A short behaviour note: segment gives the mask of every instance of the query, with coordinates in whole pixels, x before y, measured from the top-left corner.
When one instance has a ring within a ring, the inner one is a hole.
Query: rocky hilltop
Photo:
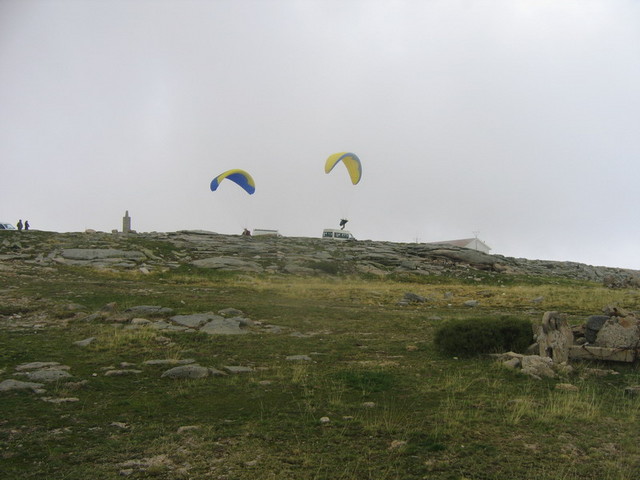
[[[302,275],[335,274],[368,274],[381,276],[400,273],[411,273],[419,275],[444,275],[473,278],[479,273],[501,276],[519,275],[556,277],[601,282],[612,287],[640,286],[640,272],[634,270],[588,265],[581,263],[523,259],[495,255],[444,244],[399,243],[376,241],[339,241],[299,237],[247,237],[200,231],[157,232],[124,234],[95,232],[78,233],[30,232],[0,232],[0,266],[4,271],[20,264],[47,266],[58,264],[117,269],[138,269],[144,273],[187,265],[229,271],[257,273]]]
[[[46,266],[57,264],[90,266],[95,268],[138,269],[145,273],[160,269],[173,268],[185,265],[229,271],[260,273],[303,275],[332,274],[359,274],[387,275],[397,273],[413,273],[419,275],[443,275],[473,277],[477,271],[495,275],[515,275],[548,276],[600,282],[612,287],[640,286],[640,271],[588,265],[580,263],[522,259],[490,254],[444,244],[400,243],[372,241],[337,241],[300,237],[247,237],[200,231],[157,232],[128,234],[92,232],[82,233],[31,232],[3,232],[0,236],[0,259],[5,270],[14,262]]]

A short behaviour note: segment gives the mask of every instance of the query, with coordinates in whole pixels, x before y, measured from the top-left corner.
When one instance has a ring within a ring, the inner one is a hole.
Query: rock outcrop
[[[599,282],[614,288],[640,285],[640,272],[616,268],[591,266],[580,263],[522,259],[490,254],[454,246],[430,244],[413,244],[371,241],[340,242],[318,238],[288,237],[247,237],[236,235],[224,235],[200,231],[182,231],[166,233],[110,234],[98,232],[84,233],[33,232],[3,232],[0,236],[0,260],[3,271],[11,271],[11,265],[21,264],[45,266],[64,265],[77,265],[103,269],[135,269],[145,273],[188,265],[199,268],[238,272],[295,275],[367,274],[380,275],[400,274],[461,276],[465,278],[479,274],[500,276],[519,275],[560,277]]]

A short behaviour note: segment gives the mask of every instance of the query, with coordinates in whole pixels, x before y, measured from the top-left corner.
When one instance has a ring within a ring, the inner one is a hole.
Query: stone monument
[[[127,210],[124,217],[123,218],[123,227],[122,229],[123,233],[130,233],[131,231],[131,219],[129,215]]]

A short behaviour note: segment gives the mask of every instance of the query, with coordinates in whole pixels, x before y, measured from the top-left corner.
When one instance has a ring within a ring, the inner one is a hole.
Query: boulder
[[[632,316],[626,317],[611,317],[606,321],[598,333],[594,344],[601,347],[624,349],[636,349],[640,348],[640,321],[636,318]]]
[[[595,343],[597,335],[600,330],[605,323],[610,317],[607,315],[591,315],[587,320],[585,325],[584,336],[588,343]]]
[[[201,268],[217,269],[225,271],[241,271],[257,273],[263,272],[263,268],[258,263],[233,257],[210,257],[193,261],[192,265]]]
[[[147,258],[143,253],[136,251],[127,251],[112,249],[92,249],[70,248],[62,250],[61,255],[65,259],[85,261],[112,259],[124,259],[135,260],[139,261]]]
[[[223,319],[223,317],[216,315],[204,313],[205,314],[178,315],[171,317],[169,320],[180,325],[191,328],[198,328],[202,326],[208,322],[215,320],[219,320]]]
[[[210,321],[200,328],[201,332],[213,335],[215,334],[228,335],[245,334],[249,332],[241,327],[242,325],[240,321],[236,319],[219,318]]]
[[[168,370],[164,372],[161,376],[161,378],[181,379],[192,379],[205,378],[209,376],[211,372],[209,368],[195,364],[193,365],[184,365],[175,367]]]
[[[553,361],[550,357],[534,355],[524,356],[521,358],[522,372],[537,379],[540,379],[544,377],[555,378],[556,375],[553,369]]]
[[[557,312],[545,312],[542,320],[537,330],[536,337],[539,348],[539,355],[543,357],[548,357],[556,363],[568,362],[570,349],[573,343],[573,334],[571,329],[562,315]]]
[[[32,390],[34,391],[42,389],[43,385],[42,383],[26,382],[21,381],[12,379],[1,381],[0,386],[0,392],[10,391],[15,390]]]
[[[26,376],[30,381],[49,383],[73,377],[66,370],[48,369],[44,369],[42,370],[31,371],[21,374]]]

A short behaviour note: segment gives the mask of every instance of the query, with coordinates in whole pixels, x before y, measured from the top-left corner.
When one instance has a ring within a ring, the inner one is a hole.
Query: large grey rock
[[[236,319],[231,319],[222,318],[218,319],[215,319],[209,322],[200,328],[201,332],[213,335],[215,334],[222,335],[229,335],[244,334],[248,333],[248,330],[243,329],[240,321]]]
[[[585,326],[585,330],[584,334],[586,339],[588,343],[593,343],[596,341],[597,335],[600,330],[605,323],[610,317],[607,315],[591,315],[587,320]]]
[[[173,309],[166,307],[151,305],[140,305],[138,306],[134,306],[126,309],[125,313],[145,316],[166,316],[170,315],[174,313]]]
[[[71,248],[67,249],[63,249],[61,255],[64,259],[90,261],[92,260],[117,259],[143,260],[147,257],[143,253],[136,251],[127,251],[112,249],[92,249]]]
[[[184,365],[175,367],[164,372],[161,376],[161,378],[183,379],[188,378],[195,379],[208,377],[210,373],[208,368],[198,365]]]
[[[96,337],[91,337],[78,341],[72,343],[75,345],[81,347],[86,347],[90,345],[94,340],[95,342]]]
[[[40,370],[30,371],[22,374],[32,381],[49,383],[67,379],[73,376],[65,370],[49,369]]]
[[[215,320],[221,320],[224,318],[220,316],[212,314],[205,313],[203,314],[178,315],[171,317],[169,320],[180,325],[185,326],[191,328],[198,328],[202,326],[208,322]]]
[[[601,347],[625,349],[626,348],[640,348],[640,321],[634,317],[630,316],[628,317],[612,317],[606,321],[598,333],[594,344]]]
[[[192,261],[192,265],[202,268],[206,268],[217,269],[225,271],[239,271],[260,273],[264,270],[258,263],[233,257],[211,257]]]
[[[7,379],[0,383],[0,392],[3,392],[15,390],[40,390],[44,385],[41,383],[27,382],[11,379]]]
[[[545,312],[536,333],[536,337],[539,348],[539,354],[543,357],[548,357],[556,363],[568,362],[569,358],[570,349],[573,343],[573,333],[565,318],[557,312]]]
[[[540,379],[544,377],[551,378],[555,378],[556,375],[553,369],[553,360],[548,357],[533,355],[521,356],[521,372],[535,378]]]
[[[60,362],[30,362],[28,363],[22,364],[15,367],[15,370],[19,372],[31,370],[39,370],[39,369],[56,367],[60,366]]]
[[[222,376],[226,374],[220,370],[204,367],[196,364],[194,365],[188,365],[178,366],[164,372],[160,378],[185,379],[194,379],[205,378],[211,376]]]

